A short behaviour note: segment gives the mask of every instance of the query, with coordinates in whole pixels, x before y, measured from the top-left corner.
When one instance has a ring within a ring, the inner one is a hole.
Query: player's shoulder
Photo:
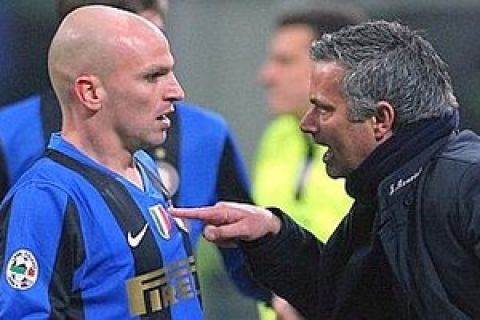
[[[8,137],[15,134],[19,129],[23,130],[26,126],[30,126],[34,123],[35,119],[39,117],[40,101],[40,96],[34,95],[19,101],[0,107],[0,135]]]
[[[32,111],[40,106],[40,95],[33,95],[26,98],[0,107],[0,119],[5,120],[10,118],[14,118],[16,119],[20,116],[26,112]]]
[[[216,126],[227,127],[228,125],[225,119],[222,115],[217,112],[211,110],[206,107],[196,104],[184,102],[183,101],[175,104],[178,117],[182,119],[196,121],[202,121],[203,125],[209,126],[213,125]]]

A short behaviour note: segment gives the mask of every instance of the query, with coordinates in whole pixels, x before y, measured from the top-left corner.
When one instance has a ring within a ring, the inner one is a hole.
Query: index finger
[[[210,207],[192,208],[174,208],[170,209],[172,215],[176,217],[182,218],[199,219],[209,224],[217,225],[221,225],[225,223],[227,214],[225,209],[221,210],[219,207],[211,206]]]

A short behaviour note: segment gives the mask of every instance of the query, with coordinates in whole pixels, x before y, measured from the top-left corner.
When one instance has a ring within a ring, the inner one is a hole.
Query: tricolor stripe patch
[[[149,211],[161,236],[166,240],[170,239],[170,235],[172,227],[167,211],[163,207],[160,203],[158,205],[150,207]]]

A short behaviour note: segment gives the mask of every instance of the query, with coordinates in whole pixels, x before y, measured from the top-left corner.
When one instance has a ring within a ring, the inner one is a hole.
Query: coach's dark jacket
[[[245,243],[244,247],[248,254],[252,271],[258,280],[294,305],[309,319],[472,319],[480,319],[480,138],[471,132],[465,131],[439,140],[409,161],[381,182],[378,189],[378,209],[369,224],[368,209],[356,202],[327,244],[323,245],[308,232],[300,228],[286,215],[277,209],[272,209],[283,221],[281,232],[275,237],[267,236],[253,243]]]

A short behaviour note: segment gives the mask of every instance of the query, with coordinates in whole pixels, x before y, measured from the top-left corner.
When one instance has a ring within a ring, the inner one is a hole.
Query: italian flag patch
[[[170,239],[170,235],[172,227],[171,220],[170,222],[169,215],[164,207],[160,204],[157,205],[151,207],[150,206],[149,211],[156,226],[159,232],[163,238],[167,240]]]

